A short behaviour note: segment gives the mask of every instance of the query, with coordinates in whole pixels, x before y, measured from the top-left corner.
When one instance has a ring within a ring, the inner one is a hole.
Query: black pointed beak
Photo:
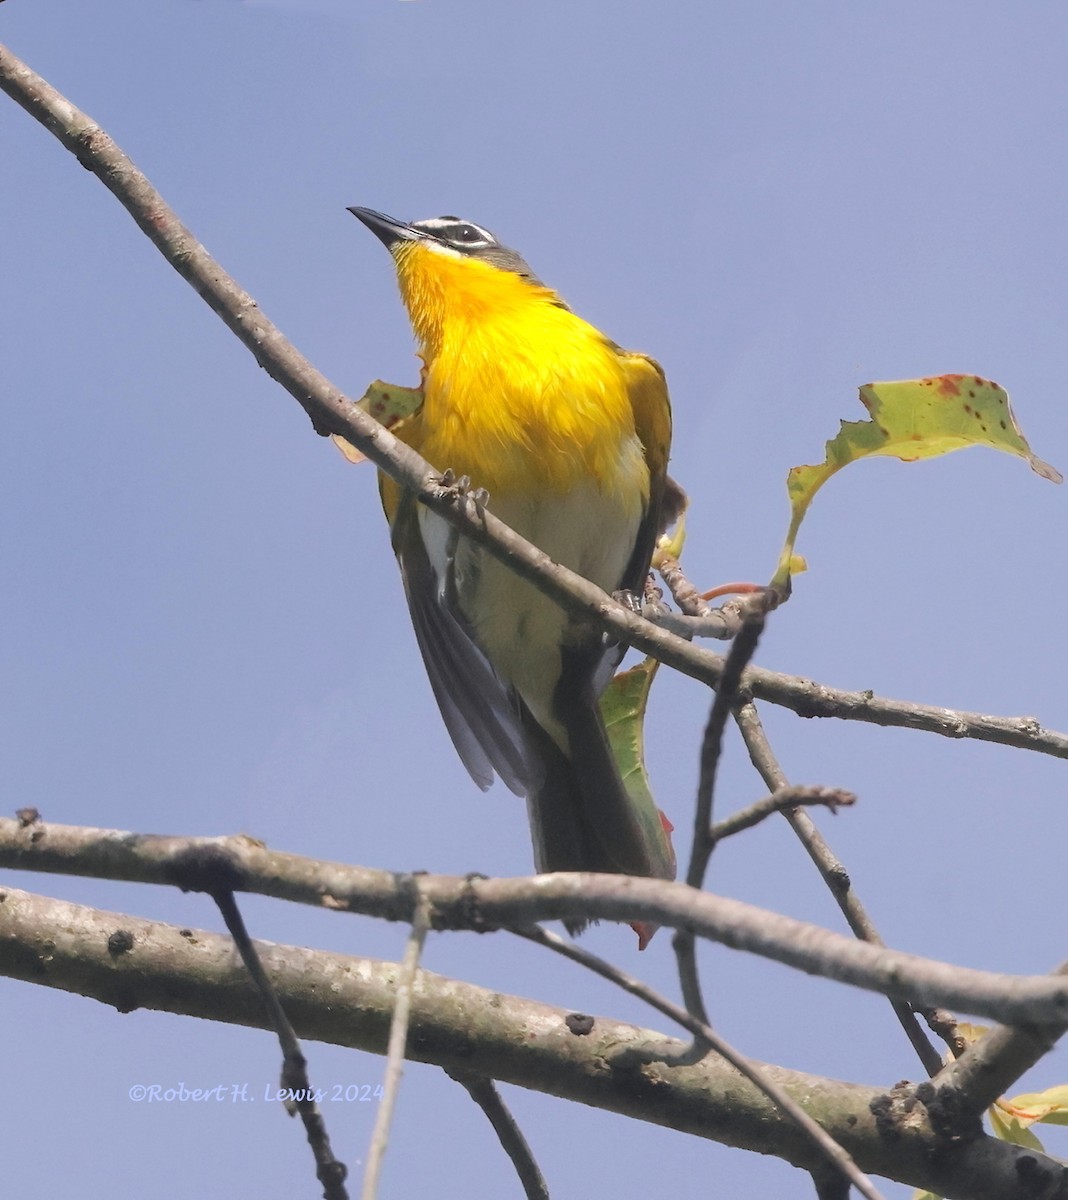
[[[353,206],[347,209],[378,237],[386,247],[390,248],[399,241],[408,241],[417,239],[420,235],[408,224],[371,209]]]

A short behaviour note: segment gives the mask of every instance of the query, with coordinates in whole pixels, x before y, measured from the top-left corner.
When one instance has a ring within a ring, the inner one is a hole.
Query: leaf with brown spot
[[[355,406],[361,409],[388,429],[392,429],[417,411],[423,402],[422,388],[406,388],[377,379],[369,386],[361,399],[355,402]],[[365,456],[341,435],[333,434],[330,438],[342,454],[350,463],[356,464],[366,461]]]
[[[841,422],[839,433],[826,444],[826,457],[822,464],[795,467],[789,472],[787,483],[793,517],[771,586],[788,591],[791,574],[791,559],[798,529],[816,492],[832,475],[850,463],[869,456],[891,456],[909,462],[937,456],[975,445],[984,445],[1023,457],[1037,474],[1057,484],[1063,480],[1059,471],[1034,455],[1013,416],[1008,394],[998,384],[974,375],[952,374],[921,379],[865,384],[860,390],[860,398],[870,414],[870,421]]]

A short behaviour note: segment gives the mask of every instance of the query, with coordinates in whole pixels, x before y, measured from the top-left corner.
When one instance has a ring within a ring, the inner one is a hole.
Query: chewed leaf
[[[423,401],[423,391],[419,388],[408,388],[390,384],[377,379],[367,389],[361,399],[355,402],[356,406],[373,417],[387,429],[392,428],[417,411]],[[365,456],[355,447],[340,435],[331,435],[331,439],[347,460],[355,464],[365,461]]]
[[[612,752],[620,771],[635,817],[642,828],[648,845],[655,848],[662,859],[662,877],[673,877],[675,858],[669,835],[671,827],[657,807],[651,792],[644,761],[644,742],[643,725],[651,684],[659,664],[654,659],[646,659],[632,668],[616,674],[600,698],[600,707]]]
[[[985,445],[1023,457],[1036,473],[1055,483],[1063,482],[1060,472],[1034,455],[1014,418],[1007,392],[994,382],[972,375],[950,375],[913,380],[866,384],[859,390],[861,399],[884,441],[873,453],[896,456],[906,461],[935,456],[972,445]],[[840,438],[849,426],[844,425]]]
[[[842,422],[838,435],[826,443],[826,457],[822,464],[794,467],[789,473],[787,483],[793,517],[772,585],[789,590],[790,562],[798,529],[816,492],[834,473],[855,460],[874,455],[892,456],[908,462],[936,456],[973,445],[985,445],[1020,456],[1042,477],[1060,484],[1062,474],[1033,454],[1014,418],[1007,393],[997,384],[977,376],[953,374],[920,379],[867,384],[860,388],[860,399],[871,415],[868,421]]]

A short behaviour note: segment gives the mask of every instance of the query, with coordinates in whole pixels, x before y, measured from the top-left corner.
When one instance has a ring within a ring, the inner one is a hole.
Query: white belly
[[[501,678],[517,690],[538,722],[566,750],[566,735],[552,716],[552,695],[561,673],[561,647],[575,638],[576,623],[557,604],[473,543],[460,539],[452,580],[460,609],[471,627],[475,640]],[[582,484],[561,498],[490,498],[490,511],[554,559],[610,592],[619,588],[636,540],[641,516],[640,504],[601,491],[594,483]],[[420,514],[421,528],[440,584],[444,580],[450,529],[442,519],[424,509]]]

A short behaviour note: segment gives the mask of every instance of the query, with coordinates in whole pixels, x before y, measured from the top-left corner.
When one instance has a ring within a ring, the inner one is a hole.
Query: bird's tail
[[[553,706],[567,735],[568,747],[566,751],[527,713],[522,720],[532,756],[540,768],[539,777],[528,792],[527,801],[537,871],[586,871],[674,879],[676,866],[667,821],[647,800],[629,795],[614,759],[595,695],[590,688],[568,688],[563,679]],[[586,921],[566,921],[567,928],[573,935],[586,926]],[[638,930],[642,942],[652,934]]]

